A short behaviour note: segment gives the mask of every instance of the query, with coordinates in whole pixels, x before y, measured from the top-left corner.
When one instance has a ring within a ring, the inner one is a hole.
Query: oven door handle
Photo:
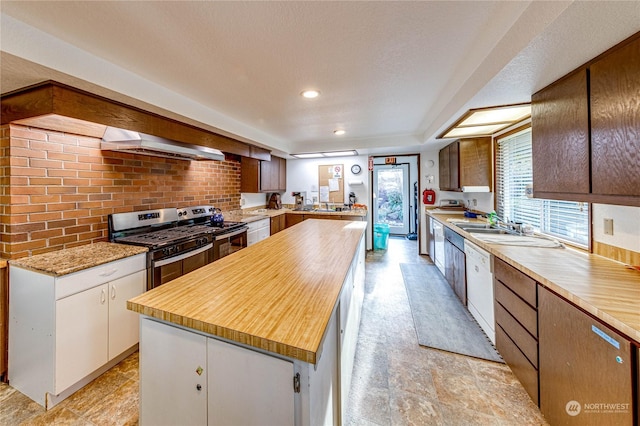
[[[210,243],[206,245],[195,250],[184,253],[178,256],[173,257],[153,262],[153,267],[158,267],[162,266],[182,260],[201,253],[210,249],[214,246]]]
[[[215,236],[215,241],[218,241],[222,240],[239,235],[247,231],[248,227],[243,227],[236,230],[230,232]]]

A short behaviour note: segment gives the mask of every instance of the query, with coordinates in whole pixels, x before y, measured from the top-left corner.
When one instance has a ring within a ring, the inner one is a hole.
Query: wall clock
[[[351,171],[352,173],[357,175],[358,174],[361,172],[361,168],[360,165],[356,164],[355,164],[351,166]]]

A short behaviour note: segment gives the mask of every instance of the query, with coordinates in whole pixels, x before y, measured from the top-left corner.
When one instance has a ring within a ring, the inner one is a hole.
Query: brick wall
[[[0,149],[3,155],[0,165],[0,195],[1,257],[11,259],[95,242],[107,240],[107,214],[161,208],[210,204],[225,210],[238,209],[240,205],[240,163],[238,157],[230,156],[224,161],[186,161],[104,151],[100,151],[100,139],[20,126],[11,124],[1,128]]]

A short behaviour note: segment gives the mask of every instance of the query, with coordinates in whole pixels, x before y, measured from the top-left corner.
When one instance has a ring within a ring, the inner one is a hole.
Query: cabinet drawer
[[[539,406],[539,398],[538,391],[539,379],[537,369],[532,365],[515,344],[499,325],[496,328],[496,347],[498,351],[525,389],[534,402]]]
[[[246,223],[249,229],[249,231],[256,230],[264,228],[270,228],[270,219],[263,219],[255,221]]]
[[[501,282],[530,305],[537,308],[537,299],[536,284],[535,280],[499,259],[495,257],[494,262],[494,277]]]
[[[513,317],[503,306],[499,304],[495,304],[495,313],[496,323],[504,330],[532,364],[534,367],[538,368],[538,341],[528,333]]]
[[[494,280],[494,286],[495,300],[501,304],[532,336],[536,338],[538,337],[537,317],[537,311],[530,306],[500,282],[501,281]]]
[[[118,260],[57,278],[55,282],[55,299],[58,300],[65,297],[131,274],[146,269],[146,253],[136,255]]]

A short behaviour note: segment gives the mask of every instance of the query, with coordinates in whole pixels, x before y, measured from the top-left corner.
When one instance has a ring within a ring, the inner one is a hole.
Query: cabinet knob
[[[200,391],[202,390],[202,388],[201,384],[197,384],[196,387],[197,390]]]

